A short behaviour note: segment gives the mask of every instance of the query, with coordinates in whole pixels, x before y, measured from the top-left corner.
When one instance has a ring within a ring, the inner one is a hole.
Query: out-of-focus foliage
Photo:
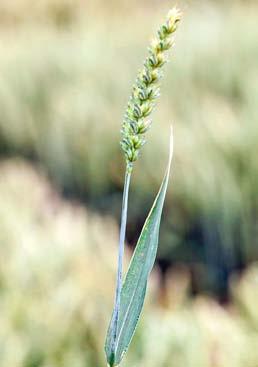
[[[109,15],[126,16],[140,12],[145,15],[161,9],[168,9],[171,5],[170,1],[160,3],[160,0],[150,0],[146,3],[145,1],[130,0],[130,3],[126,0],[109,0],[108,2],[104,0],[39,0],[35,1],[29,0],[1,0],[0,7],[0,17],[1,25],[13,25],[22,24],[30,22],[33,23],[42,22],[54,25],[60,27],[65,27],[76,24],[85,22],[85,15],[97,17],[100,15]],[[182,0],[178,2],[181,7],[187,9],[188,7],[201,6],[207,2],[203,0]],[[232,0],[217,0],[219,1],[210,0],[210,4],[215,4],[231,6]],[[246,5],[255,4],[256,0],[235,0],[234,4]]]
[[[1,251],[0,264],[0,363],[1,367],[104,367],[103,340],[111,308],[111,297],[115,272],[117,229],[112,220],[91,214],[80,206],[63,201],[47,182],[44,176],[22,161],[8,161],[1,164],[0,189],[0,247]],[[225,309],[209,299],[201,298],[191,301],[188,297],[189,278],[186,271],[175,271],[167,275],[162,295],[153,297],[158,294],[156,276],[153,280],[142,322],[123,366],[150,367],[162,366],[177,367],[256,367],[258,363],[258,310],[256,306],[258,301],[258,265],[249,269],[241,278],[232,280],[232,293],[235,300],[234,304]]]
[[[23,162],[7,162],[1,164],[0,191],[0,321],[0,363],[1,367],[40,366],[99,366],[102,362],[106,318],[111,305],[114,284],[115,264],[115,245],[117,241],[117,228],[111,219],[90,214],[81,207],[62,201],[57,193],[52,190],[44,178]]]
[[[104,338],[112,306],[116,263],[117,227],[109,215],[119,216],[124,168],[119,146],[121,121],[132,84],[150,37],[172,2],[128,0],[0,0],[0,155],[2,162],[0,166],[0,367],[104,367]],[[184,20],[178,34],[173,60],[167,67],[161,101],[157,109],[149,140],[135,168],[129,211],[129,240],[133,242],[149,209],[163,173],[170,122],[174,124],[175,144],[175,158],[173,164],[173,180],[168,192],[159,248],[159,261],[165,267],[171,262],[191,262],[191,282],[187,272],[167,272],[162,290],[155,272],[140,326],[123,367],[258,367],[258,265],[250,266],[240,279],[233,277],[230,287],[233,301],[225,308],[207,298],[190,299],[188,288],[224,287],[231,271],[257,260],[258,176],[257,145],[258,141],[257,107],[258,93],[257,0],[190,1],[181,3],[184,13]],[[87,210],[76,202],[69,202],[60,197],[63,193],[87,204]],[[53,181],[61,194],[52,188],[46,177]],[[21,160],[19,156],[31,161],[37,169]],[[5,161],[7,156],[16,158]]]
[[[258,52],[257,4],[253,2],[193,2],[183,5],[184,19],[178,35],[173,60],[167,67],[161,102],[158,106],[149,140],[137,165],[133,180],[129,224],[129,240],[133,243],[138,234],[162,175],[169,124],[174,121],[175,140],[174,181],[170,188],[162,231],[159,259],[164,264],[179,261],[192,262],[197,288],[223,288],[232,270],[258,258],[257,234],[258,198],[258,165],[256,157],[258,139],[257,114],[258,76],[257,72]],[[60,188],[70,195],[85,199],[91,207],[117,215],[120,211],[120,195],[124,170],[122,156],[119,146],[119,132],[126,102],[139,64],[145,55],[144,49],[150,36],[167,9],[167,4],[153,1],[147,6],[142,3],[124,2],[111,8],[111,3],[95,2],[49,0],[33,2],[23,1],[2,1],[0,7],[3,20],[1,29],[0,92],[0,149],[2,155],[20,155],[40,162]],[[62,28],[50,26],[47,20],[56,24],[54,8],[76,20],[63,24]]]

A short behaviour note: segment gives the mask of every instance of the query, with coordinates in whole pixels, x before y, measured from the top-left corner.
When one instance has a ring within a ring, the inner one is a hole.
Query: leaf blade
[[[109,337],[112,327],[112,320],[107,335],[105,350],[106,350],[107,360],[111,366],[118,366],[129,346],[137,325],[138,320],[140,316],[143,305],[146,292],[148,278],[155,261],[158,244],[159,229],[164,202],[167,189],[173,152],[173,138],[171,130],[169,157],[167,168],[159,191],[156,197],[152,207],[146,220],[139,238],[133,255],[123,284],[121,295],[121,304],[119,312],[118,329],[118,334],[116,342],[115,352],[111,354],[109,343]]]

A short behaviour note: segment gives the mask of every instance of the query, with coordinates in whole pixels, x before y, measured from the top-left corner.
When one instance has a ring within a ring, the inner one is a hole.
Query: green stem
[[[118,331],[118,324],[119,314],[121,299],[122,281],[123,267],[124,247],[125,239],[127,218],[128,200],[129,189],[132,169],[132,164],[127,162],[124,184],[122,206],[121,217],[120,232],[119,241],[118,264],[116,287],[115,304],[113,318],[113,328],[112,345],[111,349],[115,356],[115,351],[117,335]]]

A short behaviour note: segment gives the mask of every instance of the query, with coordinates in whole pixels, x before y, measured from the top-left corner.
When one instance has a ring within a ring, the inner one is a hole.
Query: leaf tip
[[[171,162],[173,157],[174,145],[174,137],[173,130],[173,126],[171,123],[170,127],[170,131],[169,146],[169,158],[168,171],[170,171]]]

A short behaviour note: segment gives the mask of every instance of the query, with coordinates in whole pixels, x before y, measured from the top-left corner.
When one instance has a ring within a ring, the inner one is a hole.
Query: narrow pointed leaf
[[[165,196],[168,184],[171,163],[173,151],[173,139],[171,134],[169,160],[165,176],[162,183],[153,205],[143,227],[141,234],[139,238],[133,255],[123,284],[121,295],[121,301],[119,313],[117,336],[114,351],[110,346],[113,323],[111,318],[110,326],[107,335],[105,349],[108,363],[112,367],[119,364],[131,341],[143,306],[147,285],[147,281],[155,260],[157,251],[160,223]]]

